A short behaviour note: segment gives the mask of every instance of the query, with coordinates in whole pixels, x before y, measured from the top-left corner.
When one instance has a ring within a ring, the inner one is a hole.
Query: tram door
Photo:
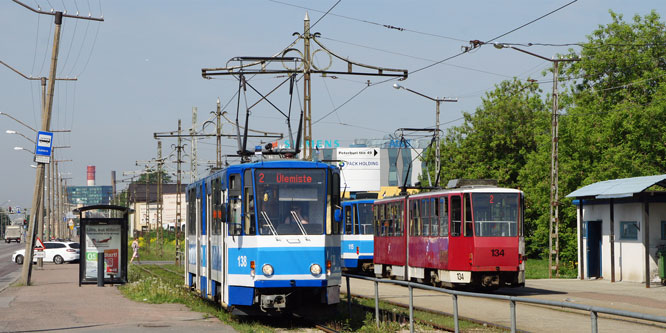
[[[461,271],[469,271],[473,245],[473,240],[471,226],[472,226],[469,197],[469,193],[464,196],[458,194],[450,195],[450,216],[449,249],[449,270],[458,272],[450,277],[452,282],[470,283],[471,279],[471,273]]]
[[[197,197],[197,211],[201,212],[197,218],[199,223],[197,223],[198,235],[197,239],[199,243],[197,247],[197,275],[199,278],[198,284],[202,295],[207,295],[208,291],[207,287],[208,285],[208,280],[207,269],[208,262],[206,261],[208,249],[208,243],[207,239],[208,235],[206,227],[206,220],[207,216],[206,211],[207,206],[205,200],[207,200],[206,191],[206,184],[203,183]]]
[[[196,280],[195,284],[198,290],[202,290],[203,287],[201,283],[202,265],[201,266],[202,256],[202,241],[201,237],[202,231],[201,227],[202,223],[202,217],[203,213],[202,209],[202,205],[203,187],[197,187],[196,194],[196,236],[195,240],[196,258]]]
[[[212,193],[213,188],[210,183],[206,183],[207,187],[206,196],[205,207],[206,215],[205,213],[206,220],[203,226],[203,230],[205,230],[205,236],[203,237],[206,241],[207,248],[205,251],[205,257],[204,261],[205,263],[206,291],[205,295],[210,296],[210,297],[214,296],[212,285],[213,284],[212,279],[212,260],[211,256],[213,247],[213,243],[211,241],[211,230],[210,230],[212,223]]]

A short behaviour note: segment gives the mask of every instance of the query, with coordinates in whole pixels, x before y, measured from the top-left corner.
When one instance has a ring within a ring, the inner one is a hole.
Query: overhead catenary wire
[[[521,29],[550,15],[561,10],[574,3],[579,0],[574,0],[562,6],[543,15],[507,32],[499,35],[489,40],[484,43],[488,43]],[[329,116],[332,113],[336,111],[365,91],[368,87],[382,84],[387,82],[397,80],[394,78],[388,79],[369,84],[332,111],[328,113],[313,123],[313,125]],[[464,54],[469,52],[470,49],[467,49],[455,54],[433,63],[409,72],[411,75],[425,70],[447,61],[458,57]],[[483,42],[480,44],[484,44]]]
[[[446,39],[461,42],[467,42],[467,40],[431,33],[414,30],[406,28],[399,27],[389,24],[385,24],[374,22],[368,20],[360,19],[338,14],[329,13],[328,15],[356,21],[365,23],[386,28],[392,30],[409,32],[424,35]],[[268,0],[272,2],[294,7],[316,12],[324,12],[319,10],[303,6],[296,5],[282,1],[272,0]]]

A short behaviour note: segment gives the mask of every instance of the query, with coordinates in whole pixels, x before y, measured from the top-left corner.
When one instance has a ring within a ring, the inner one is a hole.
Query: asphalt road
[[[26,248],[24,242],[18,244],[14,242],[8,244],[3,241],[5,240],[0,240],[0,290],[2,290],[15,280],[21,273],[22,266],[10,261],[14,251]]]

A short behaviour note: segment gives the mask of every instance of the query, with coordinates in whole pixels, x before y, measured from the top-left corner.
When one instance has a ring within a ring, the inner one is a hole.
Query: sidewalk
[[[78,286],[78,264],[65,264],[61,265],[45,264],[43,270],[33,268],[31,287],[9,287],[0,293],[0,332],[34,331],[103,332],[137,332],[141,331],[178,332],[186,331],[195,332],[234,332],[233,328],[220,322],[217,318],[204,318],[202,314],[191,311],[185,306],[180,304],[151,304],[132,301],[124,297],[115,286],[98,287],[94,285],[86,285]]]

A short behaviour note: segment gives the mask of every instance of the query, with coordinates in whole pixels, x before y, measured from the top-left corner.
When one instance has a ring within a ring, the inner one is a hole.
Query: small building
[[[129,202],[128,206],[134,210],[129,214],[130,226],[130,231],[139,231],[154,230],[158,228],[159,223],[158,218],[160,214],[157,213],[161,203],[161,224],[164,229],[171,230],[176,228],[177,222],[177,211],[178,189],[177,184],[162,184],[161,193],[161,202],[158,199],[158,188],[157,184],[147,184],[131,183],[128,188],[128,198]],[[187,210],[185,191],[187,184],[180,184],[180,225],[182,226],[185,222]]]
[[[581,188],[567,195],[577,207],[578,253],[578,275],[580,279],[603,278],[612,282],[621,281],[644,282],[648,288],[651,281],[659,281],[658,272],[657,251],[660,246],[666,246],[666,191],[646,191],[654,186],[666,187],[666,175],[651,176],[617,179],[598,182]]]

